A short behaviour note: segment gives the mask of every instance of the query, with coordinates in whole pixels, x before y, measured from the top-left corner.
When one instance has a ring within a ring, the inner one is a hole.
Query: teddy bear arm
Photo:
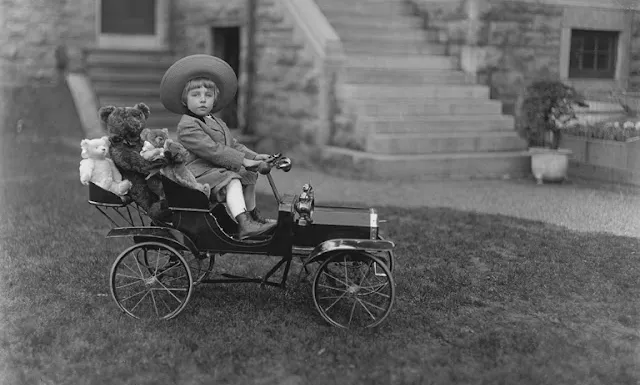
[[[111,172],[113,179],[114,182],[118,183],[122,182],[122,175],[118,169],[115,165],[115,164],[111,159],[107,159],[108,162],[111,169]]]
[[[88,185],[91,179],[93,172],[94,167],[94,163],[92,159],[85,159],[80,162],[80,165],[79,170],[81,183],[85,185]]]

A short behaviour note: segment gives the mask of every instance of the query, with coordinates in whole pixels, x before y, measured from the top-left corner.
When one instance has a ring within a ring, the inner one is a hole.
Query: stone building
[[[256,136],[261,151],[287,150],[300,143],[317,145],[327,155],[375,174],[414,177],[500,176],[525,172],[528,162],[525,143],[513,131],[512,105],[522,84],[539,76],[554,76],[576,85],[597,99],[609,89],[640,90],[640,8],[635,0],[170,0],[3,0],[0,18],[5,33],[0,34],[0,82],[4,84],[49,80],[62,70],[86,74],[99,104],[131,105],[142,100],[152,108],[151,127],[174,127],[178,118],[163,110],[156,92],[163,72],[176,58],[195,53],[208,53],[225,58],[238,73],[240,87],[236,101],[220,113],[230,126]]]

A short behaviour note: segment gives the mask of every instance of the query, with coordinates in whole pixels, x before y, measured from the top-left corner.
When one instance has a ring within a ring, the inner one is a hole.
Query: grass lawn
[[[592,233],[578,233],[551,225],[507,217],[433,208],[414,210],[380,206],[381,216],[388,220],[386,233],[397,244],[396,301],[389,319],[375,330],[346,331],[328,326],[314,308],[309,281],[297,279],[298,267],[291,272],[288,290],[261,289],[256,285],[199,286],[184,312],[172,321],[138,321],[121,314],[109,294],[108,277],[112,261],[129,243],[104,239],[110,224],[86,202],[88,190],[78,180],[80,130],[68,103],[58,102],[64,90],[48,89],[18,95],[2,127],[0,183],[0,258],[2,262],[0,316],[0,384],[522,384],[637,384],[640,379],[640,274],[639,239]],[[263,258],[239,257],[254,269],[258,275],[267,267]],[[273,215],[275,209],[272,196],[259,196],[262,208]],[[24,116],[22,130],[18,134],[14,118]],[[23,100],[36,100],[33,113]]]

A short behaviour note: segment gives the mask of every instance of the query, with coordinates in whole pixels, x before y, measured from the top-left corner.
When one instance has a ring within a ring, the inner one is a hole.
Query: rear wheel
[[[130,316],[139,319],[170,319],[178,315],[187,304],[193,291],[193,282],[191,272],[186,260],[180,253],[170,246],[157,242],[144,242],[131,246],[118,256],[111,269],[110,280],[112,297],[121,309]]]
[[[342,251],[329,256],[321,265],[315,275],[313,285],[313,297],[316,307],[324,319],[331,324],[338,327],[347,328],[375,327],[385,320],[391,310],[395,296],[395,284],[388,265],[377,257],[364,251]]]

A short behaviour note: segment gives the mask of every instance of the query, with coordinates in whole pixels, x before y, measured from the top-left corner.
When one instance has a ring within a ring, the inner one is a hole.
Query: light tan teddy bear
[[[110,142],[108,136],[94,139],[85,139],[81,141],[81,146],[82,150],[81,155],[83,159],[80,163],[79,171],[81,184],[87,185],[91,182],[105,190],[109,191],[119,196],[123,199],[131,187],[131,182],[127,180],[123,180],[121,174],[111,159],[107,157]]]

